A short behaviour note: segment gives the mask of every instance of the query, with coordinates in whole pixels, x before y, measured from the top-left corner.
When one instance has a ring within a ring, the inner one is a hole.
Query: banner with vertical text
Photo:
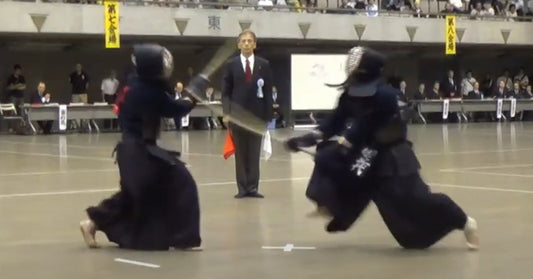
[[[120,41],[119,18],[119,2],[111,0],[104,0],[104,10],[105,32],[105,48],[120,48]]]
[[[446,24],[445,41],[445,54],[448,55],[455,55],[456,53],[456,17],[447,15],[445,20]]]

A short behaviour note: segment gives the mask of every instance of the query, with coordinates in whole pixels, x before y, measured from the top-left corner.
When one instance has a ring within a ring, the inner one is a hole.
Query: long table
[[[116,119],[117,115],[113,111],[113,106],[105,103],[97,103],[93,104],[72,104],[66,105],[67,111],[67,120],[88,120],[91,124],[91,121],[99,133],[99,127],[94,120],[105,119]],[[47,104],[43,105],[23,104],[21,107],[25,119],[35,135],[36,130],[31,121],[36,121],[59,120],[59,104]],[[190,112],[190,117],[212,117],[216,116],[212,109],[209,108],[208,105],[215,109],[220,111],[222,107],[221,102],[213,102],[209,103],[198,103],[196,107]]]
[[[475,100],[467,99],[463,100],[459,99],[449,99],[449,113],[459,113],[466,118],[465,113],[472,112],[497,112],[498,104],[498,100],[494,99],[485,99]],[[422,101],[413,101],[417,108],[418,114],[425,124],[426,123],[425,119],[422,115],[422,113],[443,113],[444,100],[424,100]],[[533,99],[516,99],[516,113],[526,111],[533,111]],[[502,113],[511,111],[511,99],[502,99]]]

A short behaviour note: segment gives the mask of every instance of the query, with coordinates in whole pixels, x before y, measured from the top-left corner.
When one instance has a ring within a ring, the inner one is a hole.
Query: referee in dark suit
[[[237,56],[228,60],[225,65],[222,89],[222,97],[225,123],[231,113],[232,105],[237,105],[265,121],[265,128],[272,119],[273,115],[272,82],[272,73],[269,62],[265,59],[254,55],[257,39],[255,33],[249,30],[245,30],[238,36],[238,47],[241,53]],[[260,158],[261,151],[262,136],[250,132],[234,124],[229,125],[235,146],[236,175],[238,192],[235,198],[251,197],[256,198],[264,198],[258,191]]]

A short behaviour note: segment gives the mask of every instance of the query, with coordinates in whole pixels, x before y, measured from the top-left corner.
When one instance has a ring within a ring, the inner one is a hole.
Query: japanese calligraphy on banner
[[[105,48],[120,48],[120,41],[119,18],[119,2],[111,0],[104,0],[104,9],[105,31]]]
[[[454,16],[446,16],[446,21],[445,19],[446,24],[445,41],[445,54],[448,55],[455,55],[456,53],[456,17]]]

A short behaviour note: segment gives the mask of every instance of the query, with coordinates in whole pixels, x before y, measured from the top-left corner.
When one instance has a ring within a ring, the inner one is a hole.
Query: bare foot
[[[468,249],[473,250],[478,250],[479,246],[479,239],[477,231],[478,229],[476,220],[470,217],[468,217],[467,221],[464,228],[464,233],[467,243],[467,245]]]
[[[82,234],[82,236],[88,248],[99,248],[98,243],[97,245],[95,237],[96,231],[96,227],[94,223],[90,220],[80,221],[80,230]]]
[[[309,213],[305,215],[310,218],[315,218],[319,217],[330,218],[332,217],[330,213],[327,209],[326,207],[319,207],[321,206],[317,207],[315,211],[309,212]]]

